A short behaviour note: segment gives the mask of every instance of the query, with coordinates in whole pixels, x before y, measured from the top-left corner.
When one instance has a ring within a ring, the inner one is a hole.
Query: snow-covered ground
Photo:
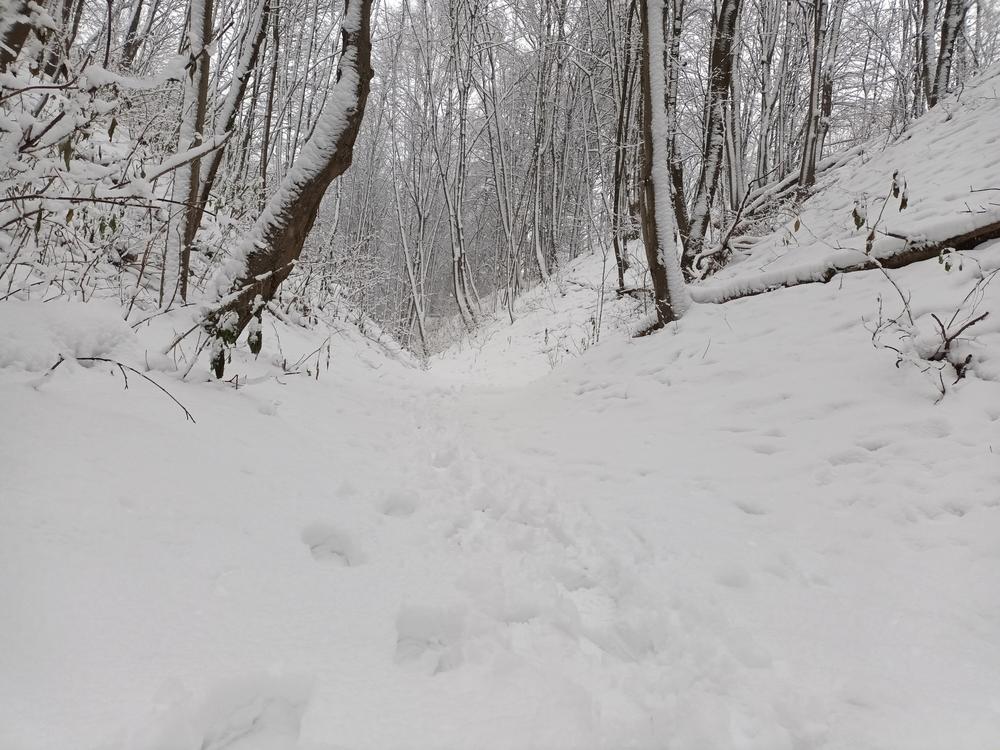
[[[113,305],[8,301],[0,305],[0,742],[1,750],[315,750],[629,748],[668,750],[988,750],[1000,735],[1000,281],[963,303],[970,289],[1000,266],[1000,241],[948,271],[932,261],[890,273],[909,300],[914,326],[888,326],[877,340],[908,355],[873,346],[871,329],[901,310],[897,289],[876,271],[718,305],[696,305],[679,324],[648,338],[627,337],[633,300],[599,302],[603,277],[614,270],[599,257],[582,258],[556,283],[521,300],[514,326],[500,320],[424,368],[344,326],[324,345],[328,333],[265,325],[265,350],[257,362],[240,353],[227,372],[249,376],[239,387],[204,380],[204,363],[183,383],[156,352],[182,318],[162,316],[132,331]],[[961,308],[961,320],[990,311],[955,347],[973,356],[964,380],[934,379],[906,332],[932,337],[931,321]],[[60,355],[113,358],[146,373],[189,409],[196,423],[152,384],[111,364],[67,361],[48,373]],[[805,222],[825,237],[820,213]]]

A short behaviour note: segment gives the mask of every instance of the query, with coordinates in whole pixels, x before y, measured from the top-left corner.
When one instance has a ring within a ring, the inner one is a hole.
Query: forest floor
[[[627,336],[630,301],[613,301],[602,257],[585,257],[519,303],[514,327],[500,319],[424,368],[342,325],[325,350],[326,332],[265,325],[265,351],[256,362],[241,351],[228,371],[246,376],[240,387],[208,380],[202,366],[183,382],[155,352],[181,323],[164,315],[132,331],[114,303],[8,302],[0,306],[0,746],[4,750],[324,750],[606,748],[805,750],[986,750],[1000,732],[1000,282],[967,294],[1000,266],[1000,241],[948,272],[933,260],[884,275],[870,271],[719,305],[696,305],[678,325],[640,340]],[[963,320],[991,311],[954,346],[974,355],[964,379],[920,357],[933,337],[932,318],[959,311]],[[902,310],[896,286],[909,296],[915,340],[888,324],[875,341],[902,347],[906,356],[873,345],[872,330]],[[59,356],[113,358],[147,373],[189,409],[196,423],[155,386],[108,363],[68,360],[50,372]],[[839,213],[815,233],[826,237],[851,218]],[[746,273],[754,255],[726,273]],[[604,323],[598,344],[592,318]]]

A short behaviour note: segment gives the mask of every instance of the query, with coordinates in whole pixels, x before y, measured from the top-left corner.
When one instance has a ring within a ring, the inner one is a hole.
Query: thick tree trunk
[[[371,66],[370,15],[372,0],[346,0],[342,29],[342,52],[333,89],[311,137],[233,258],[224,267],[213,282],[217,302],[204,318],[203,325],[213,342],[212,367],[218,377],[223,375],[225,360],[225,346],[232,346],[250,321],[275,294],[298,260],[307,236],[313,225],[323,197],[331,182],[350,167],[353,149],[363,117],[373,74]]]
[[[681,317],[688,307],[689,299],[680,266],[674,238],[674,224],[671,204],[667,146],[668,122],[664,107],[666,84],[664,71],[663,0],[641,0],[640,5],[641,25],[643,44],[642,73],[643,119],[642,190],[642,229],[647,258],[653,285],[656,322],[652,327],[659,328]]]

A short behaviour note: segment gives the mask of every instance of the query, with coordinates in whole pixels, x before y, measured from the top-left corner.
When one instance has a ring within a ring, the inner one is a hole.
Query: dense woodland
[[[347,316],[386,331],[423,356],[487,316],[512,315],[515,296],[581,253],[606,253],[611,286],[647,301],[661,324],[684,312],[685,283],[713,274],[752,236],[770,231],[838,158],[876,140],[887,142],[999,56],[1000,10],[986,0],[559,0],[401,0],[392,2],[304,0],[1,0],[3,45],[0,51],[0,298],[117,297],[130,322],[181,305],[199,305],[198,325],[190,331],[222,374],[227,350],[246,329],[251,350],[260,345],[262,311],[293,319]],[[649,281],[636,285],[625,277],[644,238]]]

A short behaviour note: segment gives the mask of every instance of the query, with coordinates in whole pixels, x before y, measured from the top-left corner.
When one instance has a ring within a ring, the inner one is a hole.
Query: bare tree
[[[217,301],[204,318],[203,325],[212,342],[212,367],[218,378],[223,376],[225,364],[225,347],[233,344],[250,321],[274,295],[292,270],[315,219],[322,199],[330,183],[350,166],[355,142],[364,114],[372,77],[370,27],[371,0],[346,0],[341,32],[342,50],[334,87],[313,133],[280,186],[270,199],[249,235],[219,273],[213,284]]]
[[[690,229],[684,247],[682,266],[689,279],[693,274],[695,260],[702,251],[722,168],[725,137],[727,102],[731,93],[734,64],[734,43],[741,0],[721,0],[717,14],[714,20],[709,68],[709,84],[706,108],[706,119],[702,165],[690,218]]]
[[[189,151],[195,152],[202,143],[208,103],[209,67],[213,25],[212,0],[190,0],[182,52],[188,57],[182,84],[181,117],[177,149],[180,154]],[[195,155],[183,162],[174,174],[173,201],[181,207],[177,223],[168,230],[160,289],[160,305],[169,308],[177,295],[186,302],[192,243],[198,230],[200,220],[199,197],[201,182],[201,156]]]
[[[667,143],[668,123],[663,104],[667,92],[663,62],[665,49],[663,33],[664,0],[640,0],[641,31],[643,42],[642,79],[643,107],[642,217],[643,235],[650,272],[654,286],[655,328],[659,328],[681,317],[687,309],[689,301],[674,239],[673,211],[671,206]]]
[[[933,83],[927,93],[928,106],[933,108],[947,92],[954,59],[955,48],[968,11],[971,5],[970,0],[946,0],[945,8],[941,23],[940,38],[940,46]]]

